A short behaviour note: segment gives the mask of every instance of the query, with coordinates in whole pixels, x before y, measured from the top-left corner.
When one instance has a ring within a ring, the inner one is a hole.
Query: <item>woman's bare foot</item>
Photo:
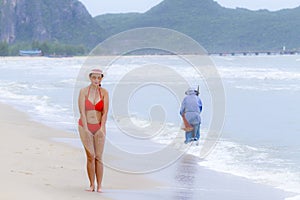
[[[97,188],[97,192],[99,193],[103,193],[102,192],[101,188]]]
[[[92,186],[88,188],[84,191],[90,192],[94,192],[95,191],[94,186]]]

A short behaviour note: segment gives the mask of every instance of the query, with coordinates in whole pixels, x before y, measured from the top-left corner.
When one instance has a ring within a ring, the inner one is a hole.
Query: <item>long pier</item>
[[[296,50],[294,51],[241,51],[223,52],[213,52],[208,54],[211,55],[228,56],[243,56],[256,55],[254,56],[261,55],[293,55],[300,54],[300,51],[296,51]]]

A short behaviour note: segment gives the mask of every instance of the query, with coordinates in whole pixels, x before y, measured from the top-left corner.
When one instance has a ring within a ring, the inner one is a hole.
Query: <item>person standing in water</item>
[[[185,127],[184,130],[186,131],[185,135],[185,139],[184,143],[186,144],[192,141],[197,141],[197,145],[200,138],[200,129],[201,119],[200,114],[202,111],[202,102],[198,95],[199,95],[199,89],[197,90],[192,89],[194,88],[190,88],[185,92],[186,96],[182,102],[180,110],[180,115],[181,115],[184,122]]]
[[[89,74],[90,84],[86,87],[81,89],[80,92],[78,101],[80,116],[78,128],[81,140],[83,144],[86,153],[87,161],[87,172],[90,184],[90,185],[87,191],[94,192],[95,190],[95,177],[97,184],[97,192],[101,192],[101,187],[103,176],[103,163],[102,156],[104,148],[105,139],[106,131],[106,126],[107,116],[109,104],[109,98],[107,90],[101,87],[101,82],[103,78],[103,74],[102,70],[98,69],[92,69]]]

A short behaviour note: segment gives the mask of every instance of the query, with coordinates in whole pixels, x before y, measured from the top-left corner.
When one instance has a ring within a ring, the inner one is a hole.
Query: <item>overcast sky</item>
[[[80,0],[86,7],[92,16],[108,13],[116,13],[137,12],[144,12],[148,10],[162,1],[163,0]],[[252,10],[265,9],[272,10],[272,11],[281,9],[286,8],[292,8],[300,6],[300,0],[215,0],[221,5],[225,7],[232,8],[238,7],[247,8]]]

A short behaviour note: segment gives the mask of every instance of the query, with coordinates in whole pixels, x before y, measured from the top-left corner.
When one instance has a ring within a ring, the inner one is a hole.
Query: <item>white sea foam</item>
[[[274,157],[281,148],[256,147],[237,143],[225,140],[221,140],[207,157],[203,158],[199,165],[213,170],[238,176],[252,180],[255,182],[264,184],[279,188],[289,192],[300,193],[300,172],[292,166],[296,164],[289,160]],[[175,140],[181,138],[175,142],[183,143],[184,139],[184,132],[180,128],[171,123],[166,123],[164,133],[157,135],[150,140],[163,145],[168,145]],[[207,133],[207,129],[201,129],[201,138],[199,146],[192,145],[186,153],[196,156],[200,156],[201,149],[206,139]],[[150,124],[150,122],[146,120],[142,120],[132,116],[131,119],[137,126],[143,127]],[[286,199],[289,200],[293,200],[298,198],[298,197]]]
[[[264,147],[257,147],[236,143],[231,141],[221,140],[217,144],[213,151],[198,164],[216,171],[227,173],[249,179],[259,183],[261,183],[282,189],[289,192],[300,193],[300,172],[293,168],[294,163],[286,159],[281,159],[273,156],[281,149],[275,149]],[[181,141],[176,142],[184,142],[184,132],[180,131],[180,128],[171,123],[168,123],[164,132],[151,140],[160,144],[167,145],[174,141],[179,134]],[[199,146],[192,145],[186,153],[196,156],[200,156],[201,149],[206,139],[207,129],[201,129],[201,138]],[[148,123],[147,121],[134,118],[135,123],[141,126]],[[183,137],[180,137],[181,133]]]
[[[72,128],[71,123],[73,121],[71,111],[70,113],[70,108],[63,107],[59,105],[52,102],[50,96],[40,95],[34,95],[22,94],[22,90],[28,90],[29,86],[24,84],[12,83],[5,83],[1,82],[0,87],[0,98],[2,102],[7,103],[20,109],[24,110],[30,114],[33,118],[33,119],[46,124],[50,124],[57,127],[64,126],[62,127],[68,126],[67,130]],[[69,125],[66,125],[66,121],[70,123]]]
[[[271,90],[276,91],[288,91],[286,90],[293,91],[299,91],[300,89],[300,85],[298,84],[262,84],[258,86],[244,85],[239,85],[233,86],[238,89],[249,90],[269,91]]]
[[[68,79],[67,79],[56,81],[58,82],[53,82],[52,85],[57,88],[61,88],[72,87],[72,88],[74,87],[76,83],[76,79],[72,78]]]
[[[214,170],[239,176],[247,178],[255,181],[259,183],[262,183],[291,192],[300,193],[300,172],[295,169],[294,171],[290,164],[287,160],[280,159],[272,156],[274,155],[269,148],[262,148],[252,147],[248,145],[244,145],[228,141],[222,140],[218,144],[211,154],[198,164],[207,167]]]
[[[219,67],[218,69],[220,73],[222,78],[229,79],[248,79],[255,80],[255,79],[268,81],[269,80],[300,80],[300,73],[298,72],[284,71],[279,69],[273,68],[259,68],[239,67]]]
[[[298,196],[288,197],[290,198],[285,198],[285,200],[300,200],[300,195],[296,195]]]

